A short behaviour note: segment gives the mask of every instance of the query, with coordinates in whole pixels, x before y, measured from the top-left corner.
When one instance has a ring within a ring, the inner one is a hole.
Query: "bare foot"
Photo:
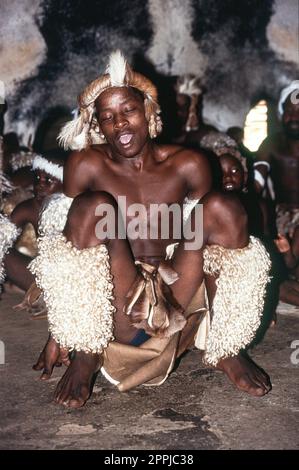
[[[269,376],[248,357],[240,354],[236,356],[223,359],[218,363],[217,368],[225,372],[228,377],[236,386],[239,390],[244,391],[254,396],[262,396],[268,393],[272,388]]]
[[[50,335],[46,344],[38,359],[37,363],[33,367],[34,370],[38,371],[43,369],[43,373],[40,377],[40,380],[47,380],[51,377],[54,366],[59,367],[63,364],[69,367],[70,361],[68,355],[68,350],[60,347],[60,346]]]
[[[94,376],[101,366],[102,364],[102,355],[99,354],[85,353],[81,351],[75,353],[75,356],[62,378],[58,384],[54,396],[54,400],[58,403],[71,408],[78,408],[82,407],[91,395]]]

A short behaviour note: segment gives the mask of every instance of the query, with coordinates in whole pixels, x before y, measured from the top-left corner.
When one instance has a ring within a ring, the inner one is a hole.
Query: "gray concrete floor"
[[[69,410],[54,404],[51,400],[57,382],[63,373],[63,368],[56,369],[49,383],[36,380],[39,374],[31,369],[47,337],[47,320],[30,320],[28,314],[12,310],[11,306],[20,301],[20,295],[4,294],[0,307],[0,339],[5,345],[5,364],[0,365],[0,449],[84,449],[127,450],[146,449],[150,450],[175,449],[299,449],[299,364],[292,364],[290,357],[292,353],[299,360],[299,315],[282,311],[278,318],[278,326],[269,330],[263,342],[253,351],[252,356],[272,377],[273,390],[264,398],[254,398],[238,391],[234,387],[222,373],[201,366],[199,350],[192,351],[183,358],[180,365],[163,386],[158,388],[140,387],[133,391],[122,394],[102,377],[98,376],[92,397],[84,408],[79,410]],[[298,340],[298,355],[291,347],[293,340]]]

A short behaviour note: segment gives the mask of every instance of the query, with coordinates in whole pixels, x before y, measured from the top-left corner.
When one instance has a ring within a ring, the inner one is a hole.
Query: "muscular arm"
[[[180,153],[179,159],[180,157],[182,168],[182,173],[184,176],[186,181],[188,192],[187,197],[190,199],[200,199],[211,190],[212,182],[211,170],[210,165],[206,156],[199,152],[192,150],[187,150],[183,149]]]
[[[69,197],[73,198],[82,193],[92,189],[95,175],[99,176],[101,155],[95,156],[93,150],[89,149],[85,151],[74,152],[70,155],[64,167],[63,188],[65,194]]]

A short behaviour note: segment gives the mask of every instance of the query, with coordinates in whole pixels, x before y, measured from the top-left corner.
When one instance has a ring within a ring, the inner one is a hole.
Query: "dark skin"
[[[263,198],[257,197],[255,193],[244,193],[242,191],[246,184],[247,176],[240,161],[234,156],[230,154],[224,154],[219,159],[223,175],[222,184],[222,189],[228,193],[234,194],[233,193],[237,194],[247,214],[248,220],[248,230],[250,234],[261,238],[265,235],[268,235],[269,215],[267,206]]]
[[[264,200],[254,201],[251,195],[248,196],[241,192],[245,184],[244,171],[240,162],[232,155],[227,154],[220,157],[220,162],[223,174],[223,191],[234,192],[239,195],[241,201],[248,215],[249,223],[249,233],[262,238],[268,234],[268,215]],[[288,241],[285,237],[279,236],[277,240],[274,240],[279,250],[284,254],[285,262],[289,269],[293,269],[297,266],[299,251],[299,228],[294,242],[291,249],[291,247]],[[299,306],[299,285],[297,281],[289,280],[284,280],[279,287],[279,299],[293,305]],[[273,316],[276,323],[276,315],[274,311]],[[297,260],[295,254],[297,252]]]
[[[288,206],[299,206],[299,187],[298,183],[299,177],[299,104],[293,104],[289,96],[284,104],[284,110],[282,118],[283,132],[267,137],[261,145],[257,153],[257,160],[266,161],[271,165],[271,172],[275,189],[276,197],[276,202]],[[266,166],[257,166],[257,168],[265,178],[267,171]],[[258,183],[256,183],[256,188],[260,193],[262,189]]]
[[[235,191],[239,192],[243,189],[245,182],[244,171],[239,161],[233,156],[229,154],[225,154],[220,157],[220,161],[222,172],[223,177],[222,182],[223,190],[230,192],[235,192]]]
[[[186,196],[193,199],[204,199],[204,243],[219,244],[232,248],[247,246],[246,214],[236,198],[215,193],[207,194],[211,187],[211,176],[208,162],[202,154],[176,146],[157,146],[149,139],[147,122],[142,99],[129,88],[112,88],[102,93],[96,102],[96,106],[99,124],[108,144],[73,153],[67,162],[64,175],[64,190],[67,195],[75,198],[70,210],[64,236],[80,249],[105,243],[108,247],[114,284],[114,305],[116,309],[114,335],[118,341],[128,344],[137,332],[123,312],[125,296],[136,277],[135,258],[156,264],[165,257],[165,246],[176,240],[170,235],[169,240],[142,240],[98,239],[95,234],[95,226],[99,219],[95,215],[95,208],[101,203],[107,203],[117,208],[116,197],[126,195],[128,204],[139,202],[148,207],[152,203],[182,203]],[[76,408],[84,405],[91,392],[91,383],[95,372],[100,368],[102,361],[101,355],[79,352],[75,356],[57,387],[54,397],[57,403]],[[173,294],[183,308],[187,307],[203,278],[202,250],[185,250],[181,242],[172,263],[180,278],[172,286]],[[219,361],[218,368],[225,372],[238,388],[257,396],[263,395],[270,390],[270,382],[266,375],[240,356]],[[35,367],[36,370],[46,369],[46,379],[50,376],[54,365],[61,353],[58,343],[53,353],[54,339],[50,337]],[[215,279],[208,279],[210,300],[215,294]],[[193,225],[195,224],[193,211],[191,215]]]
[[[45,197],[49,196],[57,192],[62,191],[62,183],[55,178],[41,170],[36,170],[34,173],[34,197],[17,205],[10,216],[10,220],[19,228],[24,229],[28,222],[32,224],[37,235],[39,213]],[[31,258],[21,253],[14,248],[13,247],[5,257],[4,262],[8,279],[20,288],[27,291],[34,280],[34,278],[27,267],[31,260]]]

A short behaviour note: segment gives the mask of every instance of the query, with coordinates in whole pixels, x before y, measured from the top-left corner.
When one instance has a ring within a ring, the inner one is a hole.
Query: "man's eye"
[[[137,109],[134,107],[129,107],[131,108],[126,108],[125,111],[127,113],[133,112]]]
[[[238,171],[238,169],[237,168],[233,168],[232,171],[232,173],[237,173]]]
[[[48,185],[49,184],[52,184],[53,183],[53,179],[49,178],[48,177],[46,181]]]
[[[101,119],[102,122],[108,121],[112,119],[112,116],[110,115],[105,115],[107,116],[102,116]]]

